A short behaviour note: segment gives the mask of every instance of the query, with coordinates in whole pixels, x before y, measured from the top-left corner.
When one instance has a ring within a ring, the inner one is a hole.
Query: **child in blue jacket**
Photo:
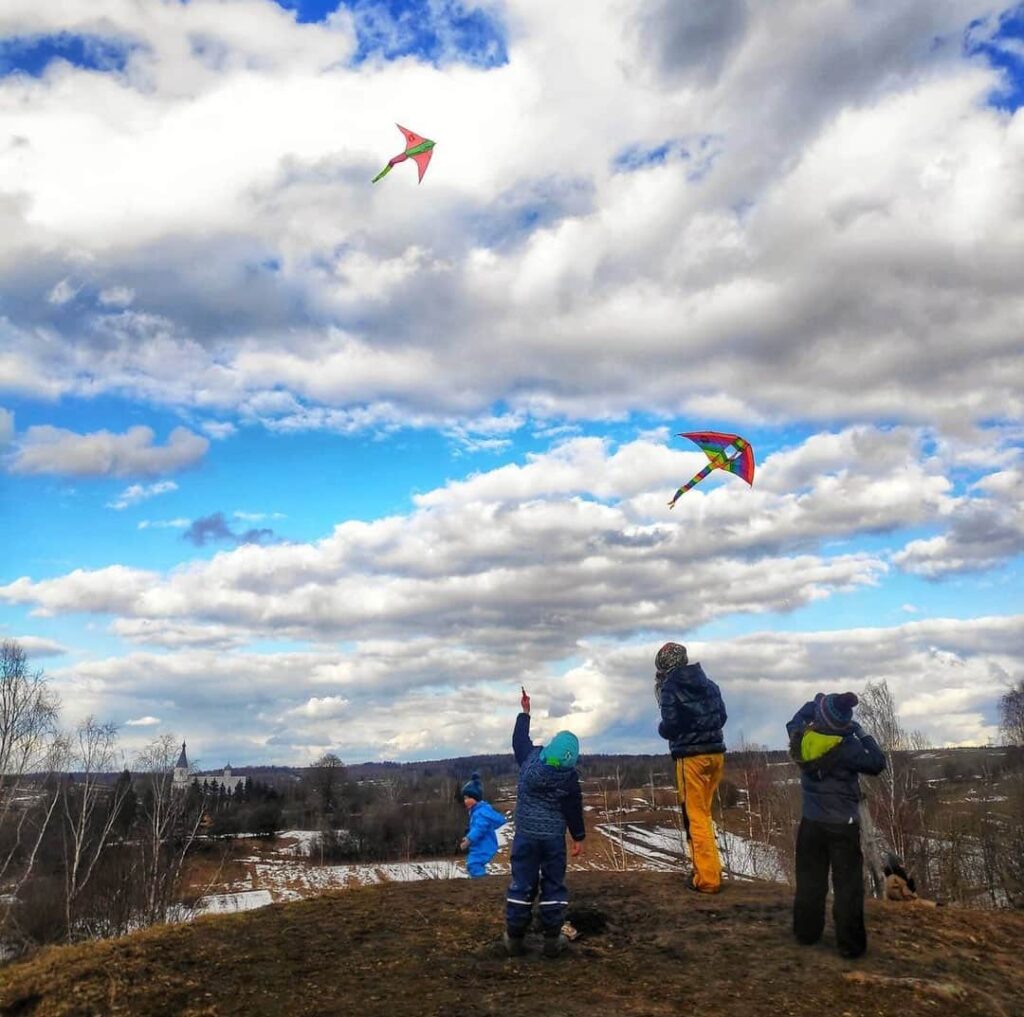
[[[483,800],[483,792],[479,773],[473,772],[470,780],[462,788],[463,803],[469,814],[469,825],[466,835],[462,840],[460,846],[463,850],[468,850],[467,870],[471,878],[484,877],[487,873],[486,867],[498,850],[496,831],[507,822],[506,817],[499,813],[487,802]]]
[[[533,902],[540,890],[540,914],[544,935],[544,956],[557,957],[567,946],[561,931],[568,899],[565,877],[567,859],[565,835],[567,827],[573,841],[572,857],[582,854],[585,833],[581,792],[576,765],[579,753],[579,741],[573,733],[562,730],[544,747],[534,745],[529,737],[530,701],[524,689],[521,701],[522,711],[517,718],[512,739],[515,758],[520,767],[515,816],[516,829],[511,851],[511,880],[507,895],[505,947],[510,956],[518,956],[524,952],[524,938],[531,919]]]

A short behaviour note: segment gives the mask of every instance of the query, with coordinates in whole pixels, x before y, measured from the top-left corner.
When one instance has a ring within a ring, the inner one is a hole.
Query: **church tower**
[[[178,760],[174,768],[173,775],[172,788],[184,790],[188,788],[189,784],[189,766],[186,753],[186,744],[183,742]]]

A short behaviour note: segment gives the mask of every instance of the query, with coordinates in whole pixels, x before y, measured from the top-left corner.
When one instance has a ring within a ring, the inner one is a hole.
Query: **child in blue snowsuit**
[[[487,873],[486,866],[498,850],[496,831],[507,822],[506,818],[483,799],[483,792],[479,773],[473,772],[470,780],[462,788],[463,802],[469,814],[469,826],[467,832],[460,845],[463,850],[468,850],[467,870],[471,878],[484,877]]]
[[[561,931],[568,900],[565,875],[567,861],[565,835],[567,826],[573,841],[572,854],[575,858],[582,852],[585,835],[581,792],[576,768],[579,752],[578,738],[569,731],[561,731],[544,747],[534,745],[529,737],[530,701],[524,690],[522,697],[522,712],[517,716],[512,741],[515,758],[520,767],[515,816],[516,829],[511,851],[511,880],[507,895],[505,946],[509,955],[518,956],[524,952],[524,938],[531,919],[533,902],[540,890],[540,914],[544,935],[544,955],[554,958],[565,949],[566,940]]]

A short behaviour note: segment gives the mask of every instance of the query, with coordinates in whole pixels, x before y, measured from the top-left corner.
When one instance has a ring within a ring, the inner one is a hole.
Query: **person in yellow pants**
[[[693,868],[693,875],[688,888],[707,893],[717,893],[721,887],[721,865],[714,833],[711,810],[713,797],[723,774],[725,748],[723,730],[727,715],[719,687],[705,675],[700,663],[689,663],[686,647],[671,642],[664,645],[656,655],[655,691],[661,714],[659,735],[668,740],[676,771],[676,781]]]

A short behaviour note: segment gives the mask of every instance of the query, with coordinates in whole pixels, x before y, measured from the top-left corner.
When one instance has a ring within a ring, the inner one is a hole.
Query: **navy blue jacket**
[[[801,742],[804,734],[816,715],[814,701],[805,704],[786,726],[790,741],[790,754],[800,769],[804,818],[820,822],[847,824],[859,822],[859,806],[861,798],[858,774],[878,775],[886,768],[885,756],[873,737],[864,732],[858,725],[829,751],[811,761],[801,759]]]
[[[676,759],[692,756],[725,752],[723,728],[727,720],[726,709],[718,686],[705,675],[700,663],[680,665],[668,672],[660,694],[661,721],[658,728],[659,735],[669,741],[671,754]]]
[[[512,741],[514,755],[520,768],[515,815],[516,834],[533,838],[564,837],[567,826],[574,841],[583,841],[585,837],[581,792],[576,769],[561,769],[547,765],[540,758],[541,746],[533,744],[529,736],[530,716],[521,712],[516,720]]]

